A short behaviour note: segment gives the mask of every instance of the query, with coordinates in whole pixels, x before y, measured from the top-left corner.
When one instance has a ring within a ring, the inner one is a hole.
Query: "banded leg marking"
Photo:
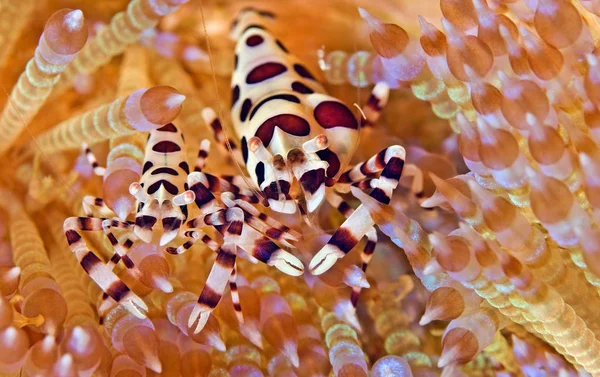
[[[363,113],[366,119],[361,118],[361,127],[373,127],[378,121],[381,115],[383,109],[387,104],[389,96],[389,86],[384,82],[380,82],[375,85],[372,91],[366,104],[362,108]]]
[[[195,322],[198,321],[193,333],[199,333],[205,325],[211,312],[215,309],[222,297],[234,268],[236,259],[236,245],[242,233],[243,225],[243,221],[239,219],[234,219],[226,229],[225,234],[224,243],[217,252],[217,256],[204,286],[201,292],[197,303],[191,313],[188,322],[188,327],[192,328]]]
[[[223,175],[219,178],[227,182],[232,186],[229,190],[222,190],[225,191],[229,191],[235,194],[236,199],[240,199],[245,201],[249,203],[257,203],[261,202],[261,198],[257,196],[255,192],[247,186],[245,179],[239,175]]]
[[[245,201],[238,199],[234,199],[233,194],[229,193],[223,193],[221,196],[223,203],[229,207],[238,207],[244,211],[244,222],[249,225],[261,233],[274,240],[280,242],[288,247],[293,248],[292,242],[296,242],[300,239],[301,235],[297,232],[282,224],[265,214],[255,207]]]
[[[91,217],[96,213],[99,217],[106,218],[115,216],[115,213],[107,206],[102,198],[98,197],[89,196],[85,196],[82,201],[82,207],[84,212],[86,216]]]
[[[187,225],[190,228],[197,228],[208,225],[218,228],[229,225],[235,219],[241,219],[242,223],[249,226],[243,226],[242,234],[239,239],[237,246],[252,257],[270,266],[274,266],[283,272],[290,275],[295,276],[301,275],[304,268],[301,262],[294,256],[290,253],[282,249],[270,239],[248,224],[243,223],[247,216],[242,208],[234,207],[235,208],[222,209],[207,215],[202,215],[189,221]]]
[[[219,244],[208,236],[204,232],[196,230],[189,230],[184,233],[184,236],[187,237],[186,241],[181,245],[177,247],[167,247],[166,252],[170,254],[177,255],[182,254],[192,247],[199,239],[208,246],[212,251],[218,252]]]
[[[210,126],[213,131],[215,140],[221,145],[222,145],[227,152],[231,152],[233,159],[239,164],[243,166],[246,165],[241,152],[237,145],[231,140],[228,140],[222,127],[222,124],[215,111],[211,108],[207,107],[202,110],[202,116],[205,123]]]
[[[361,268],[364,273],[366,279],[366,271],[374,251],[376,244],[378,240],[377,233],[374,227],[372,227],[367,231],[366,236],[367,240],[361,252],[361,260],[362,264]],[[347,218],[355,211],[352,207],[338,195],[334,191],[327,194],[326,198],[329,204],[337,209],[343,216]],[[355,309],[357,304],[362,287],[352,287],[351,300],[352,305]]]
[[[260,261],[270,266],[273,266],[282,272],[292,276],[298,276],[303,273],[304,267],[300,260],[290,253],[282,249],[275,243],[267,237],[263,235],[253,228],[249,226],[244,226],[238,245],[238,246],[250,255]]]
[[[129,250],[132,246],[134,241],[130,238],[125,239],[123,242],[119,242],[112,232],[111,228],[130,229],[135,225],[131,222],[123,222],[116,218],[111,219],[106,219],[102,221],[102,229],[106,235],[109,241],[115,250],[115,252],[107,264],[107,267],[112,270],[119,261],[122,260],[124,265],[135,278],[139,280],[142,275],[141,272],[127,254]]]
[[[214,212],[219,210],[223,207],[218,202],[210,188],[209,175],[202,172],[193,172],[188,175],[187,182],[191,191],[195,193],[195,198],[194,202],[200,211],[205,214]]]
[[[104,175],[106,169],[104,167],[100,167],[98,163],[97,159],[87,144],[83,143],[82,146],[82,150],[85,155],[87,161],[91,166],[95,175],[102,176]]]
[[[129,289],[126,284],[122,281],[93,253],[88,248],[78,231],[85,231],[102,230],[102,219],[83,217],[72,217],[65,220],[63,227],[69,246],[76,256],[81,266],[95,283],[102,289],[105,294],[123,306],[132,314],[139,318],[146,318],[147,306],[138,296]]]
[[[382,204],[389,204],[393,191],[398,185],[401,176],[405,159],[405,150],[400,146],[391,146],[383,150],[365,162],[359,164],[342,174],[340,178],[340,183],[354,183],[369,176],[381,171],[380,177],[370,183],[374,187],[369,196]],[[312,274],[319,275],[330,269],[337,259],[344,257],[375,224],[366,206],[361,204],[346,220],[334,234],[325,246],[314,256],[309,265],[310,270]]]
[[[238,206],[249,213],[256,218],[260,220],[269,226],[283,232],[286,236],[285,238],[291,241],[297,241],[301,239],[301,234],[298,232],[284,225],[273,218],[269,216],[257,208],[242,200],[236,199],[235,202]]]
[[[231,295],[233,307],[234,311],[239,323],[242,324],[244,323],[244,318],[239,294],[237,284],[237,269],[234,263],[234,267],[230,276],[229,277],[229,284]]]
[[[210,141],[207,139],[203,139],[200,144],[199,150],[194,169],[194,171],[201,172],[205,165],[206,165],[206,161],[209,155],[210,147]]]

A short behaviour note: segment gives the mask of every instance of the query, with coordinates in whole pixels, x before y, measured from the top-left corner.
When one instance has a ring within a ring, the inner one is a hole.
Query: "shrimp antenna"
[[[204,10],[203,0],[200,0],[200,11],[203,28],[209,60],[217,102],[217,111],[218,117],[224,125],[225,121],[223,114],[216,75],[214,68],[213,57],[211,47],[210,39],[207,32]],[[261,203],[266,203],[264,196],[258,191],[254,189],[255,185],[249,180],[244,171],[236,159],[234,158],[234,162],[237,169],[246,184],[260,200]],[[230,154],[233,156],[233,152],[226,129],[226,127],[223,127],[223,133],[225,137],[225,143]]]

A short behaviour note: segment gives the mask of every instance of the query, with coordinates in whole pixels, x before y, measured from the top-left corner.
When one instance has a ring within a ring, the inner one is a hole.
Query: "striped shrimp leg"
[[[63,227],[68,244],[71,249],[75,254],[81,266],[95,283],[102,289],[104,293],[118,303],[123,306],[132,314],[139,318],[145,318],[148,308],[144,302],[122,281],[93,253],[88,248],[78,231],[102,230],[102,219],[82,217],[72,217],[65,220]]]
[[[369,287],[366,277],[366,271],[376,246],[378,239],[377,233],[374,227],[372,227],[367,231],[366,236],[367,240],[361,252],[361,260],[362,264],[361,269],[363,273],[358,279],[355,278],[348,282],[346,277],[345,282],[352,287],[351,302],[354,308],[356,308],[360,293],[363,287]],[[326,197],[326,199],[331,206],[334,207],[346,218],[350,217],[354,211],[347,202],[343,200],[340,196],[333,192],[329,192]]]
[[[209,313],[215,308],[222,297],[224,290],[235,265],[236,248],[241,248],[253,257],[266,264],[272,266],[289,275],[298,276],[303,273],[304,267],[298,259],[252,228],[244,225],[243,221],[231,221],[225,233],[224,242],[218,253],[214,264],[197,304],[191,314],[188,324],[191,328],[198,319],[198,323],[194,331],[199,332],[204,326],[208,318]],[[240,210],[238,217],[243,219],[243,214]],[[238,209],[234,208],[229,211]]]
[[[394,184],[393,180],[396,175],[399,177],[403,171],[406,153],[403,147],[396,145],[384,149],[364,162],[358,164],[341,174],[334,187],[339,192],[348,192],[347,187],[352,184],[356,185],[363,181],[370,179],[370,187],[376,187],[379,181],[383,178],[385,183],[389,182],[392,186]],[[395,186],[391,189],[389,183],[383,187],[388,195],[392,192]],[[379,171],[381,174],[380,179],[372,179]],[[383,175],[387,168],[387,173],[390,177]],[[381,195],[377,192],[376,196]]]
[[[249,203],[259,203],[264,198],[257,196],[256,192],[249,188],[247,182],[245,178],[239,175],[223,175],[219,177],[219,178],[228,182],[231,186],[231,190],[228,190],[235,194],[237,199],[241,199]]]
[[[194,331],[194,333],[198,333],[204,328],[210,314],[216,307],[220,301],[228,284],[235,265],[237,244],[242,233],[243,225],[243,212],[230,209],[226,215],[229,224],[224,235],[224,243],[217,252],[217,256],[201,293],[188,321],[188,327],[192,328],[197,321]]]
[[[193,172],[189,174],[187,181],[190,189],[195,195],[195,204],[200,209],[203,214],[211,214],[224,208],[218,201],[215,196],[216,195],[225,192],[232,192],[236,198],[241,189],[237,187],[233,184],[226,180],[210,174],[202,172]],[[196,224],[199,220],[196,219],[188,221],[188,228],[198,228]],[[242,198],[246,198],[247,196],[243,194]]]
[[[250,226],[244,226],[242,230],[242,234],[237,240],[238,251],[245,252],[251,257],[270,266],[274,266],[282,272],[292,276],[298,276],[303,273],[304,267],[299,259],[290,253],[282,249],[269,238]],[[225,225],[230,223],[229,219],[238,214],[243,222],[245,218],[245,214],[243,210],[239,208],[230,208],[225,210],[221,210],[205,216],[201,216],[191,221],[193,226],[213,226],[218,229]]]
[[[87,217],[92,217],[95,211],[100,217],[113,217],[115,214],[106,204],[103,198],[91,196],[85,196],[82,201],[82,207],[84,212]]]
[[[373,89],[370,95],[366,104],[362,108],[362,110],[365,118],[361,118],[361,127],[373,127],[378,121],[381,115],[383,109],[387,104],[389,96],[389,92],[390,88],[387,84],[383,82],[379,82]]]
[[[208,126],[213,130],[214,136],[216,141],[223,146],[226,151],[231,151],[233,159],[240,165],[245,165],[244,160],[242,156],[242,151],[238,147],[232,140],[228,139],[223,129],[222,124],[220,120],[215,111],[211,108],[207,107],[202,110],[202,115],[203,119]]]
[[[186,241],[181,245],[177,247],[168,247],[164,250],[169,254],[176,255],[182,254],[192,247],[198,240],[202,241],[203,243],[213,251],[218,252],[220,245],[215,241],[203,232],[196,230],[189,230],[184,232],[184,237],[186,237]]]
[[[225,243],[219,250],[216,258],[207,280],[196,305],[193,310],[188,321],[188,325],[191,329],[196,322],[194,333],[199,333],[205,326],[210,314],[216,307],[221,299],[229,281],[229,278],[234,268],[236,257],[236,245],[231,243]]]
[[[200,144],[199,150],[194,169],[194,171],[199,172],[201,172],[205,165],[206,165],[206,161],[208,157],[210,148],[210,141],[207,139],[203,139]]]
[[[174,247],[170,247],[166,248],[166,252],[174,255],[178,255],[183,253],[193,246],[199,239],[212,250],[217,253],[220,251],[220,245],[204,233],[196,230],[185,231],[184,236],[188,238],[183,244],[176,248]],[[229,278],[229,285],[232,296],[233,307],[239,322],[242,323],[244,322],[237,285],[237,271],[235,265]]]
[[[220,196],[224,204],[231,208],[234,207],[240,207],[244,212],[244,222],[249,225],[261,233],[272,239],[281,243],[288,247],[294,247],[291,243],[296,242],[301,238],[301,234],[290,228],[280,223],[262,212],[250,204],[240,199],[235,199],[233,194],[225,192]]]
[[[91,166],[95,175],[102,176],[104,175],[106,169],[104,167],[100,167],[96,157],[95,156],[89,147],[86,143],[82,143],[82,151],[84,154],[87,161]]]
[[[235,265],[229,278],[229,284],[231,295],[233,307],[236,317],[241,325],[244,323],[244,318],[242,310],[241,302],[237,284],[237,269]]]
[[[112,228],[117,228],[126,230],[130,230],[134,223],[127,221],[123,222],[115,218],[110,219],[102,218],[95,218],[96,217],[77,217],[77,222],[81,227],[83,231],[95,231],[102,230],[105,234],[115,251],[111,258],[105,265],[112,271],[116,265],[122,260],[125,266],[134,278],[139,279],[142,273],[127,254],[134,242],[131,238],[127,238],[120,243],[112,232]],[[101,198],[85,197],[84,204],[87,198],[93,198],[95,203],[100,203]],[[98,222],[100,222],[100,228],[98,228]],[[104,207],[99,206],[101,211]]]
[[[127,254],[133,245],[134,239],[126,238],[123,242],[119,242],[111,231],[112,228],[116,228],[130,230],[134,227],[134,222],[122,221],[114,218],[112,219],[107,219],[102,222],[102,229],[106,235],[116,252],[113,255],[107,264],[107,267],[112,270],[115,266],[117,264],[122,260],[124,265],[135,278],[139,280],[142,275],[141,272]]]
[[[220,209],[207,215],[201,215],[187,222],[186,227],[194,230],[186,231],[183,235],[189,238],[180,246],[176,248],[170,247],[166,249],[167,252],[175,255],[183,253],[193,246],[199,239],[209,247],[212,251],[219,252],[220,244],[212,239],[207,235],[203,233],[201,238],[197,228],[205,226],[213,226],[219,233],[223,235],[228,225],[226,218],[227,216],[227,209]],[[259,262],[255,258],[248,254],[243,250],[238,248],[238,252],[242,253],[238,255],[250,261],[254,264]]]
[[[231,208],[222,208],[208,214],[203,214],[189,221],[186,225],[189,228],[193,228],[195,229],[206,226],[211,226],[224,236],[229,225],[229,219],[234,212],[241,214],[243,219],[243,213],[239,208],[235,209]],[[214,241],[204,236],[202,239],[205,244],[214,251],[218,252],[220,245]],[[244,250],[238,248],[237,251],[242,253],[237,255],[243,257],[254,263],[252,264],[258,263],[258,260],[245,252]],[[181,251],[183,247],[178,250]],[[173,251],[172,249],[167,251]]]
[[[216,195],[227,192],[233,193],[236,198],[245,200],[251,203],[258,203],[259,199],[252,190],[248,189],[243,182],[243,178],[240,176],[216,176],[208,173],[204,173],[208,182],[207,188]]]
[[[275,241],[280,243],[287,247],[292,248],[294,247],[293,242],[297,242],[298,239],[288,232],[290,230],[287,226],[275,227],[270,226],[266,223],[259,217],[261,213],[257,216],[255,216],[250,212],[244,209],[245,223],[252,227],[260,233]]]
[[[378,202],[384,204],[389,204],[393,191],[398,185],[402,172],[406,155],[404,148],[396,145],[386,148],[365,162],[360,163],[342,174],[339,179],[339,183],[350,183],[357,182],[381,171],[378,179],[371,182],[374,187],[369,196]],[[334,234],[325,246],[314,256],[309,265],[310,272],[315,275],[320,275],[331,268],[337,259],[344,257],[375,224],[367,207],[361,204],[346,220]]]
[[[188,175],[187,182],[190,190],[194,192],[195,196],[195,200],[194,201],[199,210],[204,214],[209,214],[217,211],[223,209],[223,207],[216,199],[211,189],[211,181],[209,178],[212,176],[202,172],[193,172]],[[188,228],[197,228],[196,219],[188,221]],[[200,216],[198,219],[203,217]]]
[[[253,228],[249,226],[244,226],[239,242],[238,247],[254,258],[268,265],[276,268],[282,272],[291,276],[300,276],[304,271],[304,266],[300,260],[290,253],[282,249],[270,239]]]

